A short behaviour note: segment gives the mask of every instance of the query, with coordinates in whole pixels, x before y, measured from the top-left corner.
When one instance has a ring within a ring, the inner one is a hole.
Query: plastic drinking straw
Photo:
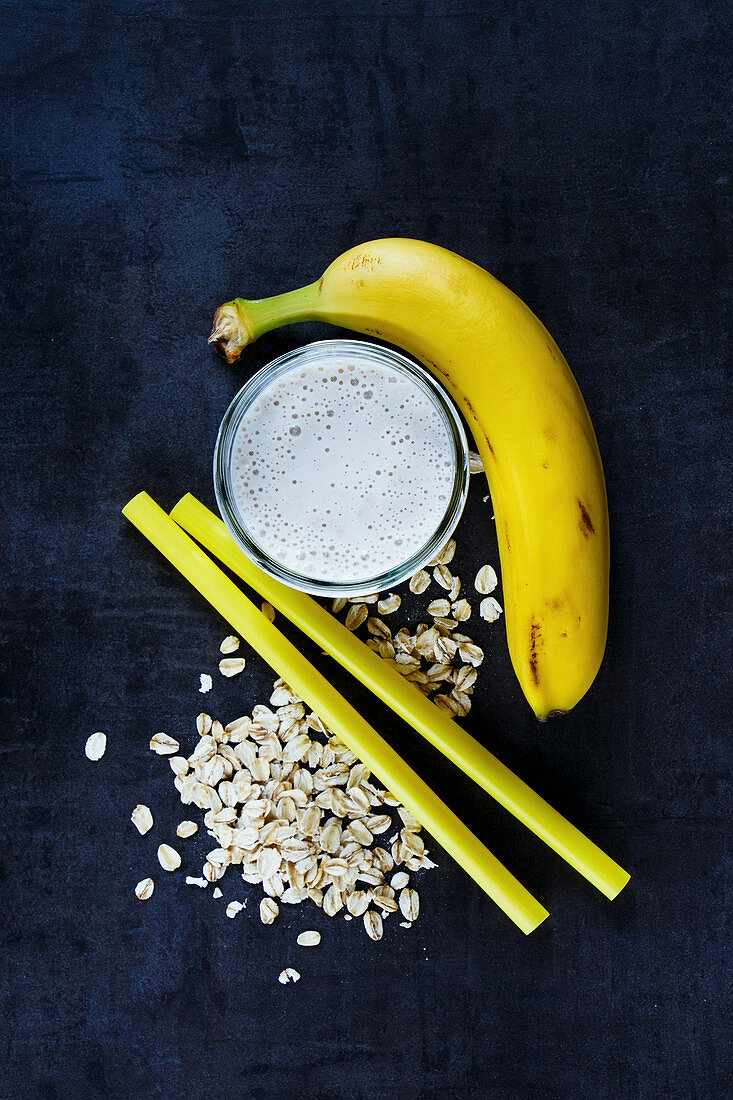
[[[294,690],[402,803],[525,934],[529,934],[550,914],[488,850],[391,747],[282,634],[148,494],[143,492],[133,498],[122,512],[169,561]]]
[[[272,578],[249,559],[233,540],[223,522],[193,496],[187,493],[171,511],[172,518],[200,543],[310,637],[434,746],[611,900],[615,898],[629,880],[630,875],[426,697],[419,690],[385,662],[311,597]]]

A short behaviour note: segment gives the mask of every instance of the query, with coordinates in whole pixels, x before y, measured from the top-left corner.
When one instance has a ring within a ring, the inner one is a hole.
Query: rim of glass
[[[214,449],[213,472],[215,494],[222,519],[236,543],[264,572],[290,587],[319,596],[350,596],[376,593],[403,582],[428,563],[444,546],[454,531],[465,505],[469,482],[469,451],[467,437],[457,409],[448,395],[428,371],[399,352],[365,341],[346,339],[314,341],[288,352],[262,367],[248,379],[231,402],[221,422]],[[373,577],[349,583],[300,574],[284,566],[265,551],[246,528],[235,502],[231,476],[231,453],[233,443],[245,412],[272,381],[301,365],[303,361],[344,354],[384,362],[412,379],[430,397],[449,431],[454,457],[454,476],[452,492],[442,520],[431,537],[417,552],[393,567]]]

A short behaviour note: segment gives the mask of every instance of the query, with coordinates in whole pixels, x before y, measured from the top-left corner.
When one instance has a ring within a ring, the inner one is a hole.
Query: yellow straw
[[[613,899],[628,882],[631,876],[458,725],[444,714],[413,685],[388,665],[318,603],[305,594],[288,587],[266,574],[245,555],[234,542],[222,521],[191,495],[187,493],[171,512],[172,518],[200,543],[294,623],[440,751],[609,898]]]
[[[123,508],[123,513],[175,567],[321,718],[324,722],[372,771],[526,935],[531,932],[549,915],[547,911],[484,846],[385,741],[254,605],[216,565],[146,493],[140,493]]]

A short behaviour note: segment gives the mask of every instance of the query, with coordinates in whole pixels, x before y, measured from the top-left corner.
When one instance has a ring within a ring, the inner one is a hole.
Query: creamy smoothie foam
[[[455,477],[454,442],[441,410],[415,380],[388,365],[345,354],[300,364],[265,387],[246,411],[236,433],[231,452],[231,484],[235,505],[252,540],[281,566],[306,577],[344,583],[364,581],[401,565],[422,549],[442,522],[449,504]]]

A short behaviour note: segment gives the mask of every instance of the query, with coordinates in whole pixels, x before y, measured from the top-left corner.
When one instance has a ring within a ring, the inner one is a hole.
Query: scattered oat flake
[[[197,731],[200,736],[205,736],[212,730],[212,718],[206,713],[202,712],[197,716],[196,723]]]
[[[290,704],[294,702],[296,697],[289,686],[283,682],[276,685],[270,697],[270,704],[277,707]]]
[[[213,683],[212,677],[206,673],[200,673],[200,682],[199,693],[208,693],[212,689]]]
[[[398,814],[402,821],[405,827],[415,833],[421,832],[421,825],[413,813],[405,807],[401,806],[398,809]]]
[[[391,630],[383,620],[376,616],[369,616],[367,619],[367,628],[369,633],[376,638],[389,639],[391,636]]]
[[[187,838],[195,834],[198,829],[198,824],[191,820],[182,820],[179,824],[176,830],[177,836],[181,838]]]
[[[366,603],[361,602],[351,606],[346,616],[345,625],[349,630],[354,631],[368,618],[368,608]]]
[[[466,599],[462,599],[452,604],[452,613],[454,618],[459,622],[467,621],[471,616],[471,607],[469,603]]]
[[[159,846],[157,854],[159,862],[162,868],[167,871],[173,871],[179,868],[181,864],[181,857],[177,851],[167,844],[164,843]]]
[[[273,623],[275,619],[275,611],[273,606],[267,601],[263,601],[261,605],[262,614],[267,618],[269,622]]]
[[[99,761],[106,751],[107,739],[106,734],[102,732],[96,732],[89,736],[85,744],[85,754],[90,761]]]
[[[299,981],[301,976],[299,972],[293,968],[289,967],[282,970],[278,977],[278,981],[283,985]]]
[[[381,940],[383,933],[383,926],[382,917],[375,910],[367,910],[364,914],[363,919],[366,932],[372,940],[377,941]]]
[[[190,876],[186,876],[185,881],[185,885],[195,885],[201,888],[208,888],[208,882],[205,878],[201,877]]]
[[[456,548],[456,541],[451,538],[439,552],[427,563],[431,567],[441,565],[448,565],[452,560],[454,556]]]
[[[451,537],[439,555],[439,564],[448,565],[453,559],[456,549],[456,540]]]
[[[244,657],[232,657],[224,658],[219,664],[219,670],[222,675],[229,678],[233,677],[241,673],[245,669],[246,662]]]
[[[313,930],[308,930],[299,934],[296,941],[299,946],[307,947],[316,946],[321,943],[321,936],[320,932]]]
[[[148,807],[142,804],[138,804],[131,813],[131,820],[141,835],[145,835],[153,826],[153,817],[152,813]]]
[[[261,922],[266,925],[272,924],[279,914],[279,907],[276,901],[272,898],[268,897],[264,897],[260,903],[259,911]]]
[[[154,889],[154,882],[152,878],[148,877],[138,882],[135,888],[135,893],[139,900],[147,900],[152,896]]]
[[[370,896],[367,891],[355,890],[346,899],[346,907],[349,913],[354,917],[363,916],[369,906],[370,900]]]
[[[406,920],[413,922],[416,920],[419,914],[419,896],[416,890],[409,888],[404,888],[399,895],[399,908]]]
[[[189,764],[186,758],[181,756],[171,756],[169,759],[169,765],[176,776],[183,777],[189,772]]]
[[[422,569],[417,572],[410,580],[409,585],[410,591],[416,594],[422,594],[429,586],[431,582],[430,576],[426,570]]]
[[[177,753],[180,747],[179,742],[165,733],[160,732],[153,735],[148,747],[158,755],[171,755]]]
[[[459,647],[458,651],[461,659],[467,663],[477,667],[483,662],[484,658],[483,650],[478,646],[472,643],[462,643]]]
[[[376,605],[380,616],[391,614],[398,610],[401,604],[401,597],[391,592],[388,597],[384,599],[380,599]]]
[[[447,565],[443,564],[438,564],[433,571],[433,578],[445,590],[450,591],[454,581],[453,575]]]
[[[476,575],[474,584],[477,592],[483,595],[488,595],[495,589],[498,583],[498,579],[496,571],[488,564],[481,567]]]
[[[445,617],[450,613],[451,607],[449,601],[446,599],[441,598],[433,600],[428,606],[427,609],[428,614],[434,617]]]
[[[372,897],[372,901],[374,905],[381,909],[383,916],[387,916],[390,912],[397,912],[398,904],[394,897],[394,890],[390,887],[381,886],[374,891]]]
[[[412,923],[409,921],[403,921],[401,922],[400,923],[400,927],[408,929],[412,927]]]
[[[228,918],[233,919],[244,907],[243,902],[235,900],[228,904],[225,911]]]
[[[469,465],[469,473],[472,475],[480,473],[484,471],[483,461],[477,452],[469,451],[468,457]]]
[[[493,622],[497,620],[502,613],[502,607],[494,597],[487,597],[480,602],[480,617],[488,622]]]
[[[212,892],[212,897],[215,899],[220,899],[223,895],[221,890],[217,885]],[[204,879],[204,884],[207,881]]]
[[[472,704],[467,693],[455,689],[451,694],[450,698],[455,703],[455,713],[457,717],[464,717],[470,712]]]
[[[472,666],[464,665],[453,673],[453,677],[456,689],[465,692],[471,692],[477,677],[477,672]]]
[[[230,635],[224,638],[220,646],[220,652],[226,655],[234,653],[239,649],[240,643],[240,639],[234,635]]]

